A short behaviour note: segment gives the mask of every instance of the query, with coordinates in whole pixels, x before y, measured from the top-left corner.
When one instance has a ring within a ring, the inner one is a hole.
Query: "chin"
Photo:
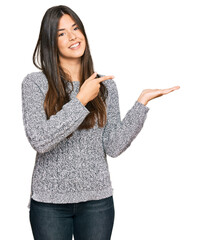
[[[82,50],[78,51],[77,52],[75,51],[74,53],[70,52],[72,53],[67,56],[72,56],[73,57],[74,56],[79,57],[83,56],[83,55],[85,51],[86,50]]]

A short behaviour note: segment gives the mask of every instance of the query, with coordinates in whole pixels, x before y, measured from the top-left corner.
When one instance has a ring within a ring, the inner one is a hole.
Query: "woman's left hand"
[[[137,101],[140,102],[145,105],[151,100],[153,99],[169,93],[175,90],[177,90],[181,87],[179,86],[175,86],[175,87],[164,89],[147,89],[143,90]]]

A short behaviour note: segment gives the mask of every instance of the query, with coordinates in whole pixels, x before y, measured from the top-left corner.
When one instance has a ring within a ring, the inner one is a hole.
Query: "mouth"
[[[75,50],[79,48],[81,44],[81,42],[79,42],[73,45],[70,46],[72,47],[68,47],[72,50]]]

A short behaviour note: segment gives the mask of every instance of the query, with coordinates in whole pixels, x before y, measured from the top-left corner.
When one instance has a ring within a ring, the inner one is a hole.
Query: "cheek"
[[[79,38],[81,39],[84,46],[86,46],[86,43],[85,38],[86,37],[82,36]]]
[[[84,50],[86,47],[86,43],[87,42],[83,41]]]
[[[65,48],[66,48],[67,45],[68,47],[68,41],[66,40],[61,40],[63,41],[58,41],[58,46],[60,49]]]
[[[85,37],[81,32],[79,33],[78,33],[77,37],[79,38],[83,41],[85,41]]]

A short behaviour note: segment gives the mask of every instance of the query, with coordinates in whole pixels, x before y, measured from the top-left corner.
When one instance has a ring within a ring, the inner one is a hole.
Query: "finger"
[[[87,79],[90,80],[94,79],[97,75],[97,73],[95,72]]]
[[[166,89],[162,90],[163,95],[164,94],[167,94],[174,91],[174,89]]]
[[[175,90],[175,88],[170,88],[166,89],[158,89],[159,91],[159,93],[166,94],[171,92]]]
[[[179,87],[181,86],[177,86],[173,87],[165,89],[166,90],[173,90],[181,88]]]
[[[113,79],[115,77],[112,75],[108,76],[104,76],[99,78],[96,78],[99,83],[106,80],[111,79]]]
[[[181,86],[176,86],[171,89],[179,89],[180,87]]]

